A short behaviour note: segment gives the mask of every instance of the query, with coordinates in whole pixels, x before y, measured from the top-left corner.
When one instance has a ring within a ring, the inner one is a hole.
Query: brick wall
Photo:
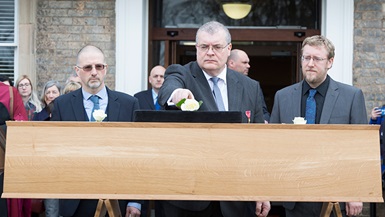
[[[373,107],[385,104],[385,22],[385,0],[354,0],[354,45],[353,68],[353,84],[363,90],[365,96],[367,112],[369,117]],[[377,216],[384,216],[385,212],[385,207],[383,203],[377,205]],[[369,216],[369,205],[365,203],[365,208],[362,216]]]
[[[353,69],[353,84],[362,89],[365,95],[367,110],[369,116],[373,107],[385,104],[385,39],[385,0],[355,0],[354,23],[354,46]]]
[[[74,67],[76,64],[76,56],[79,49],[87,44],[92,44],[98,46],[104,51],[106,58],[106,62],[109,66],[106,81],[107,86],[114,90],[115,86],[115,0],[97,0],[73,1],[69,0],[65,1],[61,0],[38,0],[37,9],[36,53],[37,71],[37,89],[41,90],[46,81],[51,80],[59,80],[63,85],[71,73],[74,73]]]

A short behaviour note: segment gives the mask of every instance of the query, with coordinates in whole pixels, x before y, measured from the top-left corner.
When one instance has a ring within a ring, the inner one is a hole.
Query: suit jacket
[[[199,110],[206,111],[218,111],[212,92],[208,82],[201,69],[196,62],[191,62],[183,66],[181,65],[172,65],[168,67],[165,73],[165,80],[159,92],[158,101],[161,105],[166,106],[168,100],[174,90],[178,88],[182,88],[189,89],[193,94],[196,100],[203,102]],[[250,123],[264,123],[262,107],[262,102],[260,96],[260,87],[258,82],[230,69],[227,69],[227,89],[228,95],[229,111],[242,111],[242,122],[247,123],[248,121],[245,111],[251,111]],[[220,202],[223,217],[231,217],[235,216],[244,217],[255,216],[255,202]],[[183,209],[194,211],[200,211],[208,207],[211,201],[168,201],[173,205]]]
[[[320,124],[367,124],[367,117],[364,96],[361,90],[352,86],[335,81],[330,78],[329,86],[326,95],[320,119]],[[275,96],[273,108],[270,119],[270,123],[293,123],[294,117],[301,117],[301,107],[302,87],[303,81],[284,88],[278,91]],[[295,208],[295,203],[290,203],[284,202],[283,206],[287,209],[291,210]],[[341,204],[341,209],[345,211],[345,205]]]
[[[44,108],[39,112],[34,115],[33,120],[34,121],[50,121],[50,112],[48,110],[47,106]]]
[[[352,86],[341,83],[330,79],[330,81],[323,107],[320,120],[320,124],[368,124],[364,96],[361,90]],[[305,81],[300,82],[282,89],[277,92],[275,96],[273,108],[270,119],[270,123],[293,123],[294,117],[301,117],[301,111],[302,83]]]
[[[64,95],[62,95],[55,99],[54,104],[51,121],[88,121],[88,117],[84,108],[82,91],[83,90],[79,89]],[[129,95],[111,90],[107,88],[108,102],[106,110],[107,116],[104,121],[124,122],[126,121],[128,122],[133,121],[133,117],[134,111],[139,109],[139,104],[137,99]],[[73,216],[79,205],[80,201],[79,199],[73,199],[69,200],[60,200],[60,215],[65,216]],[[90,205],[86,209],[95,210],[96,208],[96,202],[94,207],[90,207],[94,205]],[[121,207],[121,211],[125,211],[125,206]],[[123,217],[125,212],[122,212]]]
[[[136,97],[139,101],[139,106],[141,110],[155,110],[155,107],[153,98],[152,93],[152,89],[148,89],[150,90],[145,90],[137,93],[133,96]]]
[[[179,65],[172,65],[168,67],[165,73],[165,80],[159,92],[158,101],[162,106],[166,106],[168,100],[174,90],[178,88],[184,88],[188,89],[193,93],[196,100],[203,102],[199,110],[204,111],[218,111],[212,92],[208,82],[201,69],[196,62],[191,62],[183,66]],[[258,82],[230,69],[227,69],[227,89],[228,95],[229,111],[242,111],[242,122],[246,123],[249,121],[244,111],[251,111],[251,123],[264,123],[262,105],[262,101],[260,97],[260,86]]]

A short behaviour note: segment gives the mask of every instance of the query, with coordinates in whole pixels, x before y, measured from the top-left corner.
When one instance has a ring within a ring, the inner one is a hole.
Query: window
[[[246,1],[252,4],[252,8],[250,13],[244,19],[234,20],[226,16],[221,6],[221,2],[229,2],[223,0],[219,1],[207,0],[164,0],[159,3],[156,0],[157,9],[153,18],[155,27],[168,28],[176,27],[179,28],[196,28],[210,20],[215,20],[227,26],[249,27],[282,28],[296,28],[319,29],[321,0],[290,0]]]
[[[0,75],[5,75],[14,80],[15,62],[15,53],[17,45],[16,35],[16,0],[0,0]]]

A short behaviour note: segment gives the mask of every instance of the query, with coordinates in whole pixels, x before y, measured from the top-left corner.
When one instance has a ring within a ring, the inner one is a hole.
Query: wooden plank
[[[286,201],[349,201],[382,202],[381,174],[378,126],[362,125],[321,125],[263,124],[209,124],[177,123],[53,122],[13,122],[8,125],[4,191],[3,198],[81,198],[138,199],[215,200],[236,200],[240,201],[255,200]]]

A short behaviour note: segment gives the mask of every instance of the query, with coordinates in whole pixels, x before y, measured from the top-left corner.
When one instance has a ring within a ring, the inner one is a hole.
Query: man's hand
[[[173,93],[172,99],[171,103],[172,101],[175,105],[176,104],[181,100],[185,98],[188,99],[194,99],[194,96],[190,90],[186,89],[176,89]]]
[[[346,202],[346,215],[349,216],[357,216],[361,214],[363,206],[363,203],[361,202]]]
[[[268,201],[263,201],[261,202],[257,201],[256,204],[256,216],[261,217],[266,217],[268,214],[271,208],[270,202]]]
[[[140,217],[141,212],[140,211],[140,210],[134,207],[129,206],[128,205],[126,209],[126,213],[125,217]]]
[[[379,107],[374,107],[371,112],[371,119],[373,120],[377,120],[377,118],[381,116],[381,109],[377,108]]]

